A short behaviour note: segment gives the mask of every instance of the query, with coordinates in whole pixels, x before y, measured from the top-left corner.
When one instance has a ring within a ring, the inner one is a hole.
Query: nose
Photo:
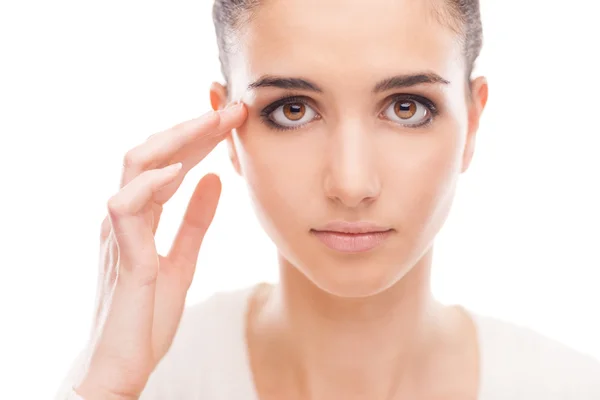
[[[326,159],[327,170],[325,175],[324,188],[327,197],[350,208],[354,208],[371,203],[378,198],[381,190],[380,181],[376,166],[376,147],[372,135],[356,121],[348,121],[331,134]]]

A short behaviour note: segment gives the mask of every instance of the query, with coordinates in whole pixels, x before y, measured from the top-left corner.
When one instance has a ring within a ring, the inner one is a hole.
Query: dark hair
[[[462,41],[465,55],[466,75],[469,82],[474,66],[482,47],[482,27],[479,0],[441,0],[446,3],[446,7],[433,6],[432,9],[435,17],[443,24],[449,27],[458,34]],[[235,36],[254,15],[253,11],[260,5],[260,0],[215,0],[213,7],[213,18],[219,51],[219,59],[223,76],[227,84],[229,83],[229,64],[228,55],[234,50],[232,46],[235,42]],[[430,0],[434,2],[440,0]]]

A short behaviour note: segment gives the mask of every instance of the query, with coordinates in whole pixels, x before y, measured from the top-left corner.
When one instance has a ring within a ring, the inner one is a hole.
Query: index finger
[[[196,154],[198,162],[202,159],[220,142],[224,139],[229,131],[240,126],[246,120],[247,112],[242,102],[230,104],[227,108],[217,111],[211,111],[197,118],[180,123],[167,130],[152,135],[143,143],[128,151],[125,156],[123,173],[120,187],[123,187],[142,172],[151,169],[155,169],[178,162],[185,162],[182,149],[194,148],[189,150]],[[192,166],[184,165],[184,169],[189,170]]]

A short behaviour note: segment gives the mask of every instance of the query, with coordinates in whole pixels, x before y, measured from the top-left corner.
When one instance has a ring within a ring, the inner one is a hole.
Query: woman
[[[473,313],[461,306],[444,306],[429,291],[434,239],[449,213],[458,178],[468,168],[473,155],[479,120],[487,101],[488,87],[484,77],[470,78],[481,47],[481,28],[478,0],[372,0],[368,1],[316,0],[301,1],[217,0],[213,10],[225,85],[214,83],[209,94],[214,111],[155,135],[127,153],[120,191],[108,201],[108,215],[103,223],[98,312],[90,344],[66,379],[58,398],[111,399],[577,399],[600,399],[600,367],[597,362],[525,329]],[[255,209],[264,228],[278,248],[280,280],[276,285],[261,284],[239,291],[217,294],[207,301],[184,310],[185,295],[192,279],[201,242],[214,214],[220,193],[220,181],[210,174],[199,182],[169,254],[157,256],[154,239],[163,204],[174,195],[185,174],[225,138],[234,167],[246,180]]]

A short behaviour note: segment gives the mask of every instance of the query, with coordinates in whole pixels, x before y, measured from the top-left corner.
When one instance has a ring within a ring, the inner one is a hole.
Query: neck
[[[349,398],[350,394],[359,398],[385,398],[395,391],[394,385],[404,379],[414,375],[415,361],[424,359],[433,340],[435,324],[440,315],[440,306],[433,300],[430,289],[430,276],[432,253],[431,249],[400,281],[388,289],[376,295],[358,299],[341,298],[322,291],[285,260],[281,260],[281,283],[273,290],[265,307],[267,318],[277,325],[283,353],[291,359],[291,372],[301,391],[309,398]]]

